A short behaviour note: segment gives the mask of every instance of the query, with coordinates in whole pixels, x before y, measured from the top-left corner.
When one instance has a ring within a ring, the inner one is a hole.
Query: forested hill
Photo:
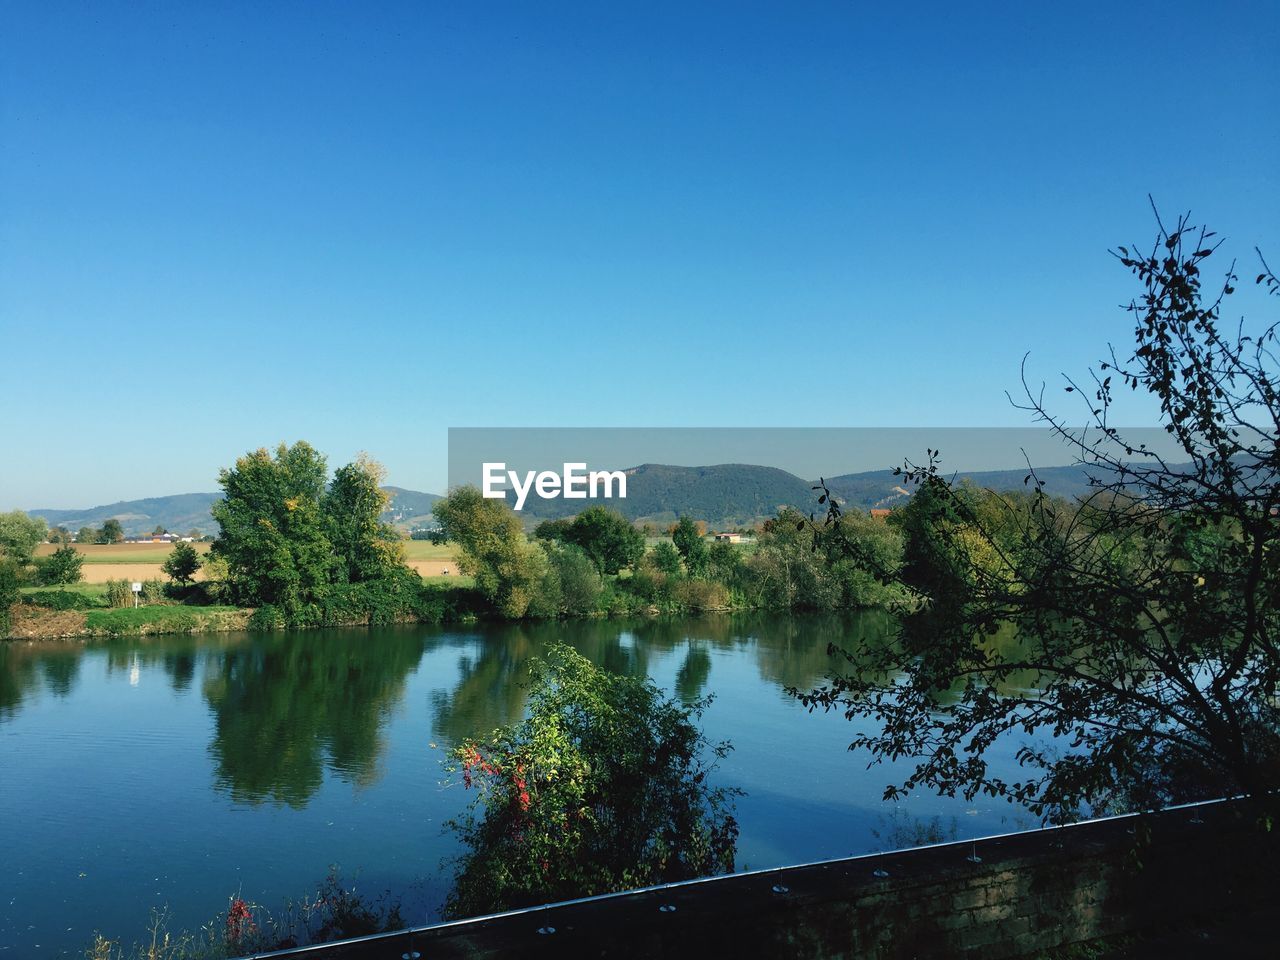
[[[821,511],[814,483],[778,468],[741,464],[689,467],[655,464],[646,464],[625,471],[628,479],[626,499],[607,503],[630,519],[665,526],[682,514],[705,521],[713,528],[745,527],[776,514],[779,507],[792,506],[806,513]],[[891,508],[906,502],[910,492],[889,469],[836,476],[826,482],[838,500],[856,509]],[[1038,472],[1049,493],[1071,498],[1089,490],[1086,473],[1079,466],[1052,467]],[[532,496],[526,502],[522,515],[527,522],[573,515],[582,509],[582,501],[542,500]],[[959,474],[977,484],[999,490],[1024,489],[1025,469]]]

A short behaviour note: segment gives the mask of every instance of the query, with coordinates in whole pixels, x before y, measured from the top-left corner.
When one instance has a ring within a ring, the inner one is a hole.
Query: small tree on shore
[[[200,556],[191,544],[183,542],[177,542],[162,565],[162,571],[175,582],[185,585],[191,583],[200,567]]]
[[[48,557],[37,562],[37,578],[43,585],[67,585],[77,583],[82,579],[82,566],[85,556],[69,544],[65,544]]]

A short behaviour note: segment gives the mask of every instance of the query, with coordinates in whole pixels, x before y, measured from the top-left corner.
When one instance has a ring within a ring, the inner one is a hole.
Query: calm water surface
[[[153,908],[168,907],[177,926],[196,928],[224,908],[231,893],[272,908],[313,891],[333,864],[364,892],[392,891],[403,899],[407,923],[432,921],[449,885],[447,861],[457,848],[441,824],[464,808],[469,796],[446,778],[440,764],[451,744],[521,717],[528,660],[553,640],[564,639],[596,663],[616,672],[649,676],[675,696],[716,696],[702,721],[710,740],[731,739],[735,750],[720,766],[719,783],[741,787],[738,867],[747,870],[911,844],[914,825],[934,822],[948,835],[962,838],[1033,826],[1032,818],[999,800],[949,800],[921,794],[895,805],[880,798],[894,768],[866,768],[866,757],[846,750],[854,728],[839,715],[808,714],[784,689],[817,685],[830,668],[826,644],[883,635],[883,616],[868,614],[849,618],[724,617],[641,623],[599,622],[532,626],[408,627],[135,640],[89,645],[0,645],[0,957],[80,956],[96,930],[125,941],[140,937]],[[995,756],[995,770],[1013,769],[1012,743]]]

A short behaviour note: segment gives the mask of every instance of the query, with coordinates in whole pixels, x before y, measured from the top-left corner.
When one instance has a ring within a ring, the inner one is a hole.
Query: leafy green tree
[[[672,542],[678,551],[688,572],[695,576],[703,572],[706,564],[707,549],[702,530],[697,522],[686,516],[681,516],[672,532]]]
[[[80,544],[95,544],[99,542],[99,531],[92,527],[88,526],[83,526],[77,533],[75,537],[75,541]]]
[[[564,541],[566,533],[573,522],[573,518],[561,518],[545,520],[539,523],[534,530],[534,539],[545,540]]]
[[[162,571],[175,582],[185,585],[191,583],[200,567],[200,556],[191,544],[183,542],[178,542],[173,547],[162,566]]]
[[[234,467],[222,470],[218,479],[224,495],[210,510],[220,529],[211,551],[227,562],[227,588],[237,602],[247,605],[271,604],[291,615],[317,600],[330,580],[334,567],[333,548],[326,534],[322,505],[327,475],[325,458],[303,440],[290,447],[280,444],[273,454],[262,448],[238,459]]]
[[[1042,387],[1027,384],[1025,409],[1050,428],[1094,475],[1094,490],[1084,503],[1068,505],[1047,496],[1033,469],[1027,499],[982,497],[946,479],[932,450],[925,464],[905,466],[906,481],[918,487],[901,519],[907,540],[900,567],[888,570],[844,536],[841,509],[831,502],[818,547],[850,557],[911,595],[893,643],[847,651],[865,667],[802,697],[810,705],[840,710],[860,724],[852,743],[882,760],[918,758],[911,774],[885,791],[889,797],[926,786],[944,794],[1003,796],[1051,819],[1068,820],[1084,810],[1145,809],[1179,801],[1242,794],[1273,805],[1280,789],[1280,551],[1275,548],[1280,529],[1280,396],[1275,323],[1256,333],[1218,325],[1237,282],[1233,265],[1216,288],[1204,290],[1204,269],[1220,243],[1183,219],[1171,231],[1162,226],[1149,254],[1119,248],[1115,254],[1143,288],[1128,308],[1135,321],[1133,354],[1114,353],[1084,385],[1067,378],[1066,390],[1084,401],[1088,431],[1047,407]],[[1113,427],[1113,389],[1149,393],[1181,456],[1163,456]],[[987,750],[1008,735],[1023,742],[1017,757],[1026,774],[1013,783],[988,771]],[[1256,282],[1275,296],[1280,283],[1264,262]]]
[[[581,548],[603,574],[615,575],[622,569],[634,565],[644,553],[645,544],[644,535],[619,513],[600,506],[592,506],[575,517],[557,538]]]
[[[404,550],[402,538],[396,529],[380,519],[390,499],[381,487],[385,477],[385,469],[362,453],[356,461],[337,470],[322,501],[327,534],[337,559],[336,577],[340,582],[361,583],[382,580],[404,570]]]
[[[52,544],[67,544],[71,542],[71,535],[65,527],[60,526],[49,529],[47,541]]]
[[[704,701],[687,706],[665,698],[650,680],[607,674],[565,645],[557,645],[532,666],[528,719],[478,740],[465,740],[452,753],[451,767],[477,795],[470,812],[452,823],[465,848],[444,912],[452,918],[725,872],[733,871],[738,828],[731,811],[734,790],[710,787],[706,779],[714,767],[702,758],[708,745],[696,723]],[[722,758],[730,747],[720,743],[711,752]]]
[[[545,598],[545,588],[549,567],[546,554],[540,544],[531,544],[526,539],[520,519],[503,500],[484,497],[476,486],[464,486],[456,489],[433,506],[433,511],[446,538],[458,545],[460,552],[459,567],[474,577],[477,588],[504,617],[517,619],[532,612],[545,615],[545,609],[540,607]]]
[[[0,514],[0,549],[18,565],[23,566],[30,564],[36,547],[45,541],[47,529],[46,521],[41,517],[32,517],[20,509]]]
[[[11,557],[0,554],[0,638],[7,636],[12,626],[11,609],[20,596],[23,572],[21,566]]]
[[[124,534],[122,526],[118,520],[113,517],[104,522],[99,535],[99,543],[114,544],[124,541]]]
[[[37,577],[40,583],[47,585],[65,585],[77,583],[82,579],[82,567],[84,555],[69,544],[64,544],[51,555],[37,563]]]
[[[572,544],[553,544],[546,547],[550,568],[554,572],[558,589],[558,612],[577,617],[591,615],[598,612],[603,585],[595,564],[582,548]]]
[[[660,540],[649,553],[648,557],[656,569],[669,576],[678,576],[683,570],[681,557],[680,553],[672,542],[667,540]]]
[[[157,525],[152,532],[152,536],[159,536],[164,535],[168,533],[167,529],[161,525]]]

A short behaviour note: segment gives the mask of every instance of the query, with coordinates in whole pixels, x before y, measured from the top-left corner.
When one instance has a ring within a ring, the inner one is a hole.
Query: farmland
[[[172,545],[159,543],[75,544],[85,559],[82,571],[84,583],[101,584],[113,579],[145,580],[150,579],[165,579],[161,567],[172,549]],[[456,576],[458,572],[454,550],[451,545],[437,545],[430,542],[409,540],[404,543],[408,565],[424,577],[436,577],[446,575]],[[42,544],[35,551],[37,557],[52,555],[57,546],[52,544]],[[194,543],[194,548],[203,556],[211,548],[209,543]]]

